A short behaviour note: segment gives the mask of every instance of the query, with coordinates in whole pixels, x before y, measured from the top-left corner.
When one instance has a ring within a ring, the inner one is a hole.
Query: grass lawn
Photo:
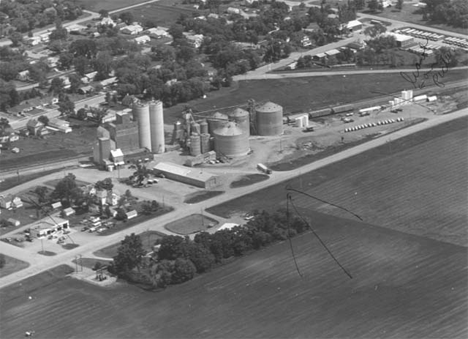
[[[267,188],[235,200],[210,208],[208,212],[225,217],[235,212],[246,212],[246,205],[249,210],[258,209],[285,207],[286,185],[307,192],[312,195],[341,206],[359,215],[365,220],[377,225],[459,245],[468,246],[468,236],[466,228],[468,221],[466,210],[468,199],[466,188],[468,169],[468,154],[465,149],[468,142],[468,118],[462,118],[422,131],[333,164],[276,186]],[[346,217],[351,217],[342,211],[320,202],[294,194],[294,200],[297,206]],[[267,202],[263,197],[269,197]]]
[[[44,181],[44,185],[50,186],[55,188],[56,186],[63,178],[59,179],[55,179],[45,182]],[[89,185],[91,183],[79,180],[75,180],[76,183],[78,187],[83,186]]]
[[[170,231],[182,235],[187,235],[207,230],[209,228],[217,225],[218,223],[216,220],[205,216],[201,214],[194,214],[191,215],[165,225],[165,228]]]
[[[0,170],[9,170],[23,167],[29,165],[33,165],[37,163],[43,163],[71,159],[80,156],[88,156],[92,154],[91,146],[97,135],[97,127],[95,123],[86,121],[80,121],[73,119],[70,122],[70,127],[74,130],[70,133],[52,132],[43,138],[33,137],[22,137],[13,144],[20,149],[20,153],[3,152],[0,155]]]
[[[184,203],[191,204],[193,204],[201,202],[211,198],[222,194],[226,192],[223,191],[203,191],[199,192],[196,192],[188,195],[185,199]]]
[[[153,231],[148,231],[137,235],[141,237],[143,247],[147,252],[152,251],[152,248],[156,240],[161,239],[163,235],[161,233]],[[107,247],[106,247],[95,252],[93,254],[99,257],[112,258],[117,255],[117,251],[121,244],[120,242]]]
[[[78,271],[80,268],[80,266],[86,267],[87,268],[92,269],[94,268],[96,263],[99,262],[104,266],[109,265],[107,264],[111,263],[111,260],[101,260],[93,258],[81,258],[78,260],[77,261],[76,259],[72,260],[73,263],[78,265]]]
[[[232,182],[230,185],[231,188],[235,188],[247,186],[263,181],[269,179],[269,176],[264,174],[248,174],[250,175],[246,175],[241,178],[237,180]]]
[[[1,268],[0,269],[0,278],[8,275],[21,270],[25,268],[29,267],[29,264],[23,261],[17,259],[13,257],[8,256],[4,254],[2,254],[5,259],[5,265]]]
[[[465,338],[468,334],[466,324],[468,303],[467,296],[468,279],[466,272],[468,254],[465,248],[374,226],[337,218],[314,212],[309,217],[317,221],[316,230],[341,263],[353,275],[350,280],[331,259],[311,233],[292,239],[302,279],[296,271],[288,242],[284,242],[246,256],[198,277],[192,281],[155,292],[149,292],[127,284],[118,284],[106,289],[71,278],[56,277],[47,272],[0,290],[0,299],[2,306],[2,336],[9,338],[23,336],[25,331],[34,330],[39,338],[62,338],[69,337],[92,338],[363,338]],[[67,313],[74,316],[61,317]]]

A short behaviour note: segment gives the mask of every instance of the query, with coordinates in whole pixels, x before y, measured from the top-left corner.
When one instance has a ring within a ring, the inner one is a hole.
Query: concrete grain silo
[[[201,141],[201,153],[203,154],[208,152],[211,150],[210,143],[210,134],[206,133],[203,134],[202,133],[200,137]]]
[[[149,105],[150,128],[151,132],[151,148],[152,152],[157,154],[164,153],[165,149],[164,121],[163,112],[163,105],[161,101],[152,101]]]
[[[206,120],[202,120],[200,123],[200,131],[201,129],[200,133],[203,134],[207,134],[209,133],[208,124]]]
[[[134,114],[137,118],[138,124],[139,140],[140,148],[146,148],[152,151],[151,144],[151,134],[150,121],[149,104],[137,104],[133,106]]]
[[[196,156],[201,154],[201,147],[200,143],[201,143],[200,135],[196,133],[192,133],[191,137],[190,138],[190,153],[192,156]]]
[[[214,131],[222,127],[228,122],[229,118],[228,116],[219,112],[215,112],[210,118],[208,118],[209,129],[209,133],[213,135]]]
[[[229,157],[236,157],[243,156],[249,153],[250,149],[249,140],[249,136],[243,132],[243,131],[235,122],[229,122],[213,132],[214,136],[214,147],[216,152],[222,155]]]
[[[228,115],[231,121],[233,121],[242,129],[245,134],[250,135],[250,116],[249,112],[245,110],[240,108],[236,108],[236,109],[229,113]]]
[[[195,122],[192,122],[191,125],[191,129],[192,133],[202,134],[201,133],[200,124]]]
[[[277,104],[270,102],[268,102],[255,108],[256,114],[256,128],[258,135],[265,136],[270,136],[281,135],[283,132],[283,108]]]

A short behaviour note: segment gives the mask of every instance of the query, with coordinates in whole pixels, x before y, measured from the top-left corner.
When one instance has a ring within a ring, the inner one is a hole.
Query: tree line
[[[113,258],[113,262],[109,267],[109,271],[126,280],[146,285],[155,288],[164,288],[172,284],[179,284],[192,279],[198,274],[202,274],[223,263],[227,259],[234,257],[239,257],[254,251],[305,232],[308,226],[302,219],[289,215],[286,210],[282,209],[274,213],[269,213],[265,211],[255,211],[253,219],[243,226],[237,226],[228,230],[222,230],[211,234],[206,232],[198,233],[192,241],[187,237],[167,235],[157,240],[155,244],[159,249],[147,257],[140,237],[134,234],[125,237],[118,249],[118,254]]]

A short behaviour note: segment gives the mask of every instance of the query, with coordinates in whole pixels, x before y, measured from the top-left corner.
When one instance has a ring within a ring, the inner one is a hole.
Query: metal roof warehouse
[[[167,178],[187,184],[199,187],[204,188],[210,189],[219,186],[221,183],[221,179],[219,176],[206,172],[201,169],[190,168],[171,163],[164,162],[160,162],[153,168],[156,172],[164,174]]]

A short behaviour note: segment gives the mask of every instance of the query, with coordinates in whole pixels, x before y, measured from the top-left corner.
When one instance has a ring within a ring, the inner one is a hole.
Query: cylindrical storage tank
[[[270,136],[279,135],[283,133],[283,108],[277,104],[270,102],[268,102],[256,108],[256,125],[257,133],[262,136]]]
[[[219,112],[217,112],[212,115],[212,117],[208,118],[209,129],[209,133],[213,135],[214,131],[224,126],[228,121],[228,116]]]
[[[192,133],[191,137],[190,138],[190,153],[192,156],[196,156],[201,154],[200,137],[197,133]]]
[[[208,128],[208,124],[206,120],[202,120],[200,123],[200,132],[203,136],[203,134],[207,134],[209,133]]]
[[[308,127],[309,125],[309,117],[308,115],[304,115],[303,118],[303,125],[304,127]]]
[[[240,108],[236,108],[236,109],[229,113],[228,115],[230,119],[231,120],[235,122],[242,130],[245,134],[250,135],[250,116],[249,112],[245,110]]]
[[[224,155],[228,157],[236,157],[243,156],[249,153],[250,149],[249,140],[249,136],[243,132],[241,128],[237,124],[233,122],[228,122],[225,126],[214,131],[214,141],[215,151],[221,155]]]
[[[300,128],[303,127],[303,118],[301,117],[297,117],[299,118],[295,118],[295,126]]]
[[[151,137],[151,149],[153,153],[159,154],[165,152],[165,145],[164,124],[163,109],[163,105],[161,101],[154,101],[149,104],[150,123]]]
[[[206,133],[203,134],[202,133],[200,137],[201,141],[201,153],[203,154],[208,152],[211,150],[210,145],[210,134]]]
[[[201,133],[200,128],[200,124],[198,123],[193,123],[192,121],[191,128],[192,133],[202,134]]]
[[[151,145],[151,134],[150,123],[149,104],[138,104],[133,106],[133,109],[136,113],[138,123],[139,139],[140,148],[146,148],[151,151],[152,150]]]

